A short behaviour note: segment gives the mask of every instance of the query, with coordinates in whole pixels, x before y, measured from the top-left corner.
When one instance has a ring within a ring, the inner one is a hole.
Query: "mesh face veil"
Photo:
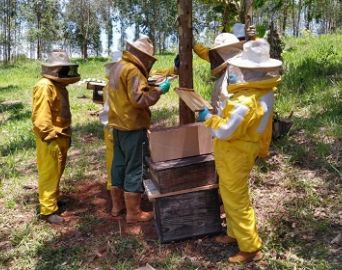
[[[68,78],[77,77],[81,76],[78,73],[78,65],[73,65],[71,66],[56,66],[54,67],[42,66],[42,74],[44,74],[52,76],[59,78]]]

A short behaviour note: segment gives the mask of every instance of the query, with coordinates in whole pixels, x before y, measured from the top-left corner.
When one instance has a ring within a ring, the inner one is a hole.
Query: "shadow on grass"
[[[10,116],[6,117],[4,122],[14,122],[24,120],[31,117],[31,111],[26,109],[24,109],[24,106],[22,102],[16,101],[9,101],[1,103],[0,104],[0,113],[5,113],[6,111],[9,115]]]
[[[13,111],[22,110],[24,107],[23,103],[19,101],[2,101],[0,104],[0,112],[11,111],[9,112]],[[1,92],[1,87],[0,90]]]
[[[0,92],[13,91],[15,91],[19,89],[19,86],[15,85],[9,85],[5,86],[0,86]]]
[[[30,134],[22,137],[11,140],[8,144],[0,146],[0,152],[1,156],[7,156],[19,151],[31,149],[35,147],[35,143],[34,136]]]
[[[90,137],[88,138],[95,137],[93,138],[103,139],[103,124],[97,119],[90,122],[88,122],[85,124],[77,125],[73,125],[72,127],[73,133],[73,137],[76,139],[81,138],[82,140],[82,136],[84,138]]]
[[[329,143],[324,143],[318,139],[315,139],[304,134],[299,134],[299,138],[285,137],[281,141],[276,142],[275,147],[279,149],[284,153],[290,156],[290,163],[299,168],[314,171],[319,175],[326,179],[325,183],[326,187],[332,187],[342,179],[342,167],[339,161],[342,148],[342,141],[337,139],[336,141]],[[303,142],[298,142],[300,138]]]
[[[0,104],[0,113],[6,112],[8,115],[4,120],[2,124],[7,122],[16,125],[20,121],[26,120],[31,117],[31,111],[26,109],[25,108],[22,102],[16,101],[8,101]],[[5,156],[12,154],[17,151],[30,149],[35,146],[34,138],[32,133],[24,133],[19,136],[13,136],[8,140],[7,144],[0,145],[0,155]]]
[[[289,261],[293,265],[308,267],[304,269],[341,269],[342,259],[338,254],[339,247],[339,243],[332,244],[332,241],[342,229],[342,225],[332,218],[322,216],[317,216],[316,210],[319,204],[319,197],[316,203],[317,197],[303,195],[286,202],[284,211],[275,216],[270,219],[272,231],[266,231],[262,232],[267,248],[272,253],[277,252],[276,260],[271,263],[281,266],[283,262],[287,261],[287,266]]]

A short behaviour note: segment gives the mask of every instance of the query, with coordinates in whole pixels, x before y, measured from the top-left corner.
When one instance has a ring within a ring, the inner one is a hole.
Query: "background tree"
[[[2,0],[0,8],[0,24],[1,30],[0,34],[1,54],[3,60],[5,64],[9,63],[15,56],[15,47],[17,43],[18,37],[18,33],[20,33],[20,22],[19,18],[18,13],[20,2],[16,0]]]
[[[100,35],[101,29],[98,14],[99,3],[100,5],[102,1],[90,0],[74,0],[68,2],[66,6],[66,17],[69,22],[69,27],[65,30],[69,31],[68,36],[72,39],[71,43],[76,44],[80,49],[81,54],[83,59],[88,59],[88,50],[90,50],[97,55],[101,52],[101,44]]]
[[[36,44],[36,55],[38,59],[42,59],[42,52],[51,49],[51,44],[59,40],[60,40],[61,34],[61,7],[58,1],[50,0],[26,0],[23,4],[23,12],[28,25],[29,29],[27,33],[28,41]]]

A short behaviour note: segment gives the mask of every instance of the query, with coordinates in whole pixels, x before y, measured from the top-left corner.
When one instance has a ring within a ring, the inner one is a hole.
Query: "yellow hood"
[[[267,91],[271,90],[275,91],[277,86],[281,81],[281,76],[275,76],[270,78],[262,80],[256,81],[244,82],[242,83],[232,84],[228,86],[228,92],[230,93],[234,93],[242,91],[257,90],[267,90]]]

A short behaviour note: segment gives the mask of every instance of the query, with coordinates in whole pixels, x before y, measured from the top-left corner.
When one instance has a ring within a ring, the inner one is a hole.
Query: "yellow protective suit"
[[[229,85],[229,91],[233,95],[226,103],[221,115],[210,115],[204,123],[210,130],[214,138],[214,149],[215,163],[219,178],[219,188],[227,218],[228,236],[236,238],[239,246],[240,251],[249,252],[253,252],[261,248],[262,242],[257,233],[255,215],[250,201],[248,183],[248,177],[254,165],[257,156],[263,156],[267,155],[272,133],[272,120],[274,96],[273,92],[280,81],[280,76],[259,81]]]
[[[105,155],[106,161],[106,165],[107,177],[106,186],[107,190],[110,190],[112,185],[111,176],[112,160],[113,162],[114,147],[113,136],[112,129],[111,129],[107,126],[105,126],[104,129],[104,138],[106,149]]]
[[[59,193],[59,182],[65,168],[67,153],[70,143],[70,137],[62,137],[55,139],[48,143],[41,140],[40,138],[36,137],[37,155],[38,177],[38,187],[40,207],[40,213],[43,215],[48,215],[52,214],[58,210],[57,204]]]
[[[139,59],[129,52],[125,51],[123,54],[122,60],[112,66],[110,73],[110,77],[108,89],[109,113],[108,123],[109,127],[124,131],[147,129],[150,125],[151,113],[149,107],[155,104],[159,99],[162,93],[161,91],[154,87],[148,85],[148,72]]]
[[[40,207],[40,211],[42,215],[48,215],[56,212],[58,208],[57,204],[59,189],[59,182],[64,169],[67,156],[67,151],[70,145],[71,127],[71,116],[69,102],[68,93],[65,87],[45,78],[41,78],[34,87],[33,94],[32,117],[33,129],[36,137],[38,176],[39,178],[38,183]]]
[[[196,43],[193,47],[194,52],[202,59],[208,62],[210,62],[209,55],[209,48],[208,48],[203,45],[199,43]]]

